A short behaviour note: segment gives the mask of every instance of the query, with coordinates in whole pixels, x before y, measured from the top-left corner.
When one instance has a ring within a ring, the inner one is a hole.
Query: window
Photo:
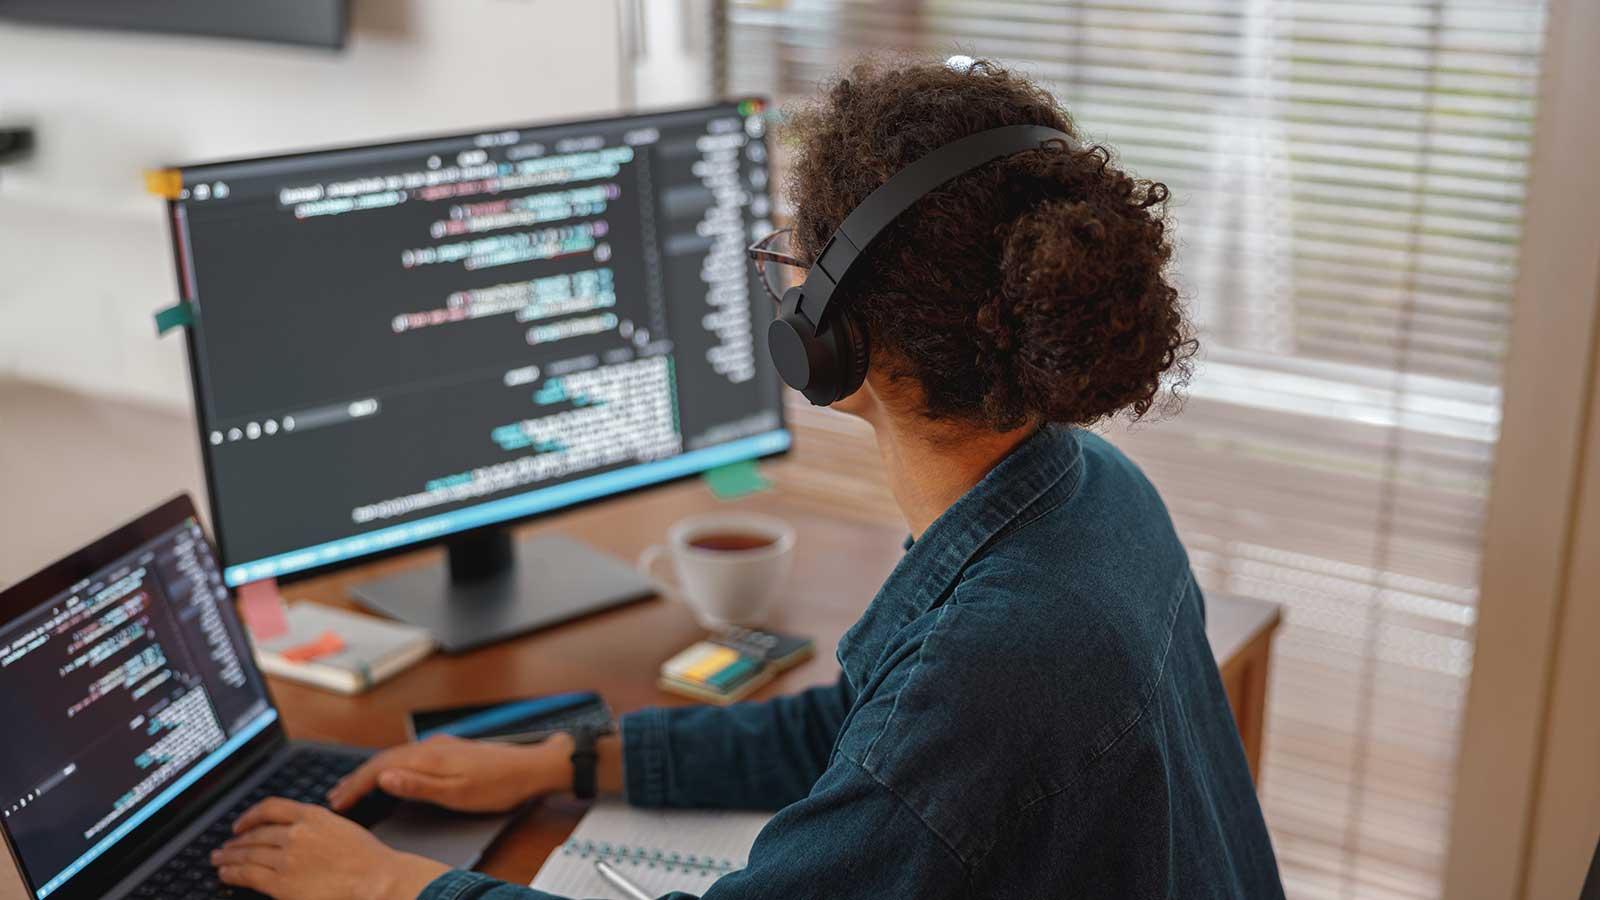
[[[1176,272],[1201,330],[1204,355],[1183,414],[1168,421],[1108,430],[1161,486],[1206,589],[1273,600],[1286,606],[1271,688],[1261,792],[1289,893],[1296,898],[1438,897],[1460,724],[1471,661],[1482,522],[1500,416],[1500,378],[1518,250],[1545,15],[1543,0],[1073,0],[1004,3],[967,0],[729,0],[720,10],[720,85],[728,91],[800,96],[862,51],[890,49],[993,57],[1049,83],[1089,138],[1116,148],[1125,167],[1171,186],[1179,251]]]

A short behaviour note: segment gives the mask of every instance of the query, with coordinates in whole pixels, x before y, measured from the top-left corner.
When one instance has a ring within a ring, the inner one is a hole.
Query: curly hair
[[[867,330],[874,360],[893,380],[912,378],[924,389],[926,418],[972,422],[1005,432],[1033,421],[1088,425],[1123,411],[1139,419],[1158,402],[1164,376],[1176,387],[1186,382],[1197,345],[1166,270],[1172,251],[1165,226],[1166,186],[1133,178],[1112,164],[1112,154],[1102,146],[1083,147],[1068,115],[1046,90],[988,60],[959,69],[936,63],[861,62],[810,103],[786,111],[784,138],[795,154],[786,185],[795,207],[795,250],[809,261],[855,205],[901,169],[945,143],[991,128],[1019,124],[1048,125],[1075,137],[1072,145],[1055,144],[988,163],[927,194],[878,239],[864,260],[868,269],[835,299]]]

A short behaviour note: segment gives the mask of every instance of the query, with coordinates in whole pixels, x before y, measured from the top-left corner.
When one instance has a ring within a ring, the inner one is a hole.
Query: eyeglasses
[[[789,252],[793,228],[783,228],[770,233],[747,248],[747,253],[753,264],[765,291],[774,302],[780,302],[784,292],[795,279],[795,274],[777,267],[782,266],[800,270],[802,274],[809,269],[809,264]]]

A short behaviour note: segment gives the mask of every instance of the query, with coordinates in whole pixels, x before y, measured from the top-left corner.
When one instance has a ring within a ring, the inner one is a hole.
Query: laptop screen
[[[41,899],[51,896],[198,782],[278,717],[253,662],[209,543],[192,515],[167,522],[159,534],[122,553],[42,602],[0,623],[0,720],[25,728],[25,738],[0,741],[0,818],[31,887]],[[14,596],[47,572],[9,592]]]

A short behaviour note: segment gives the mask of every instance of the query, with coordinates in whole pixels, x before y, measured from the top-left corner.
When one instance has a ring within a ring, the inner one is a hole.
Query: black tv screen
[[[61,25],[228,37],[338,48],[345,44],[348,21],[348,0],[0,0],[0,20],[26,21]]]

